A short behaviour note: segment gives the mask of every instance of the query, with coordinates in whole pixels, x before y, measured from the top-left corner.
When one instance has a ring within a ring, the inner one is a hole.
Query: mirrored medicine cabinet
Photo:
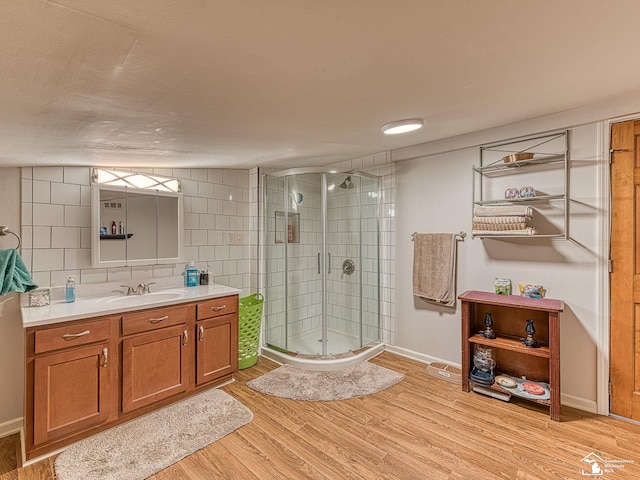
[[[111,267],[178,263],[182,261],[183,209],[183,199],[181,193],[98,184],[91,184],[91,233],[92,263],[93,267]]]

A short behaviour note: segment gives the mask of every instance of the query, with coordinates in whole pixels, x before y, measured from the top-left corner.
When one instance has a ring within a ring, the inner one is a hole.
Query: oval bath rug
[[[253,380],[249,381],[246,385],[259,392],[275,396],[297,400],[318,401],[327,401],[340,400],[368,395],[384,390],[394,385],[403,379],[404,375],[369,362],[362,363],[340,370],[321,371],[305,370],[285,364]]]

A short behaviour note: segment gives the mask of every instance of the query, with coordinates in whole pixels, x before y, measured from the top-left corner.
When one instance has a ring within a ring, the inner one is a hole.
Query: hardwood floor
[[[581,471],[590,472],[590,465],[581,460],[592,453],[616,466],[613,473],[605,471],[602,479],[640,479],[640,425],[562,407],[560,423],[550,421],[547,409],[522,401],[503,402],[476,394],[462,392],[460,387],[429,376],[423,364],[386,352],[370,361],[405,374],[406,379],[387,390],[371,396],[335,402],[303,402],[262,395],[244,386],[247,381],[278,366],[262,357],[256,366],[238,372],[235,382],[222,388],[252,410],[254,418],[251,423],[153,476],[150,480],[197,479],[416,479],[424,480],[497,479],[535,480],[584,478]],[[54,479],[52,458],[24,468],[15,468],[15,439],[9,437],[0,442],[0,480],[17,479],[23,480]]]

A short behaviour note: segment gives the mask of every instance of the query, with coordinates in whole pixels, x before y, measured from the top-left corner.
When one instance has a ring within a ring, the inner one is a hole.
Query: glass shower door
[[[330,355],[353,351],[379,340],[378,180],[354,174],[341,174],[297,172],[293,174],[278,176],[264,175],[265,205],[265,274],[266,344],[276,349],[311,355]]]

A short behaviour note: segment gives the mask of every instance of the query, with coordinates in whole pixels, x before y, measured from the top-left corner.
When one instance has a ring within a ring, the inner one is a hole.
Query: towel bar
[[[462,231],[457,234],[455,234],[458,240],[463,240],[466,236],[466,232]],[[414,236],[419,232],[413,232],[411,235],[411,239],[412,241],[414,240]]]
[[[19,236],[15,233],[11,231],[8,227],[4,226],[0,226],[0,236],[5,236],[9,234],[15,236],[18,241],[18,245],[16,248],[16,250],[20,248],[21,244],[21,240]]]

